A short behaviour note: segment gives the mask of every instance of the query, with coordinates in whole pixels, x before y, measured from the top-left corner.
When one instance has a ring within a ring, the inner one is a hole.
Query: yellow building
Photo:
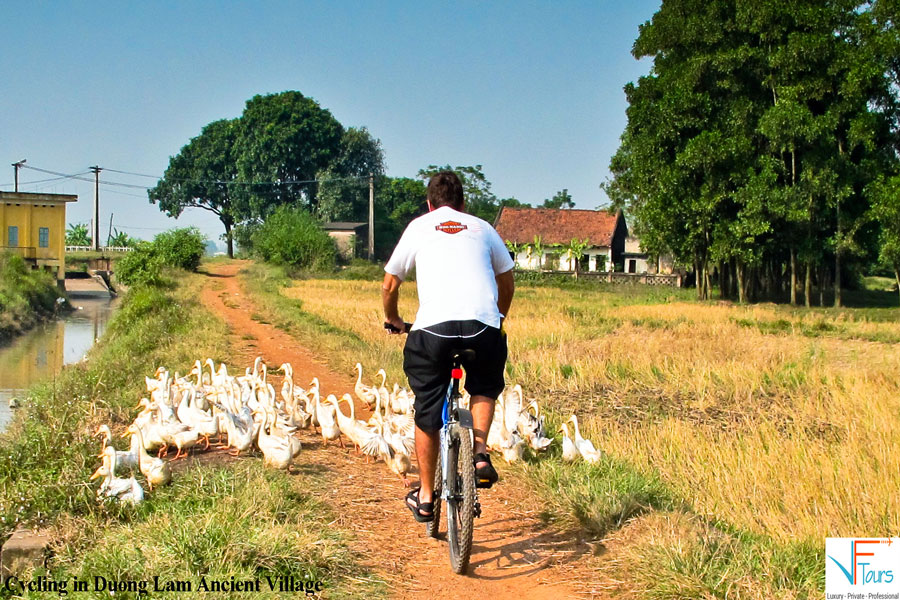
[[[12,252],[20,255],[35,268],[50,269],[56,274],[57,280],[62,281],[65,277],[65,253],[66,203],[78,201],[76,195],[8,192],[0,192],[0,252]]]

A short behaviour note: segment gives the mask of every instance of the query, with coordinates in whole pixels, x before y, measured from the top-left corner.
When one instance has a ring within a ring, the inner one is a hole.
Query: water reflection
[[[109,298],[77,297],[71,299],[73,305],[79,308],[64,318],[44,324],[13,340],[10,344],[0,346],[0,432],[5,429],[11,417],[8,402],[10,398],[22,398],[26,389],[39,380],[54,376],[63,366],[80,361],[94,343],[102,334],[113,311],[114,303]]]

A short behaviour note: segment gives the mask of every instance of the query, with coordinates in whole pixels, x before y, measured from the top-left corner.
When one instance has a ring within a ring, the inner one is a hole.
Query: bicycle
[[[447,504],[447,535],[451,567],[456,574],[465,574],[469,565],[473,536],[474,518],[481,516],[481,509],[476,490],[473,456],[473,422],[471,412],[458,404],[460,399],[459,384],[462,374],[462,363],[476,360],[475,352],[470,349],[453,354],[452,361],[451,379],[446,394],[442,414],[443,425],[440,431],[440,455],[435,471],[433,505],[433,519],[426,523],[426,532],[430,537],[438,538],[442,502]],[[396,328],[385,322],[385,328],[400,333]],[[410,324],[405,324],[405,332],[409,331]]]
[[[468,569],[473,537],[474,518],[482,516],[476,489],[473,456],[473,424],[471,412],[459,406],[459,382],[462,375],[461,362],[475,360],[475,351],[465,350],[453,356],[451,379],[445,399],[443,414],[443,425],[440,431],[440,456],[435,473],[433,520],[426,524],[426,534],[438,539],[442,501],[447,505],[447,536],[451,566],[455,573],[464,574]]]

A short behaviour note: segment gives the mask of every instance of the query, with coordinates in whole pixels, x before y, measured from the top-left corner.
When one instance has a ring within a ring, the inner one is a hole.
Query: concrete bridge
[[[70,297],[85,296],[114,296],[116,295],[110,284],[110,271],[91,269],[84,273],[67,273],[65,281],[65,291]]]

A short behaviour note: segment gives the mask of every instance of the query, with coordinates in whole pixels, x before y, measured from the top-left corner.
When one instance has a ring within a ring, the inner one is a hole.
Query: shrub
[[[164,265],[195,272],[204,254],[206,238],[196,227],[175,229],[158,234],[154,239],[153,245],[155,252],[160,258]]]
[[[195,228],[182,228],[167,231],[157,235],[152,243],[144,242],[139,244],[119,261],[116,268],[116,275],[119,282],[129,286],[139,284],[159,285],[162,281],[162,267],[172,267],[192,271],[196,270],[205,251],[205,237]]]
[[[142,283],[153,285],[157,285],[162,282],[161,273],[163,261],[156,251],[153,243],[143,242],[136,246],[134,250],[128,253],[117,262],[115,273],[118,281],[125,285],[130,286]]]
[[[300,209],[281,206],[252,234],[252,244],[254,252],[265,261],[295,268],[320,271],[335,268],[336,247],[332,238],[325,233],[311,215]]]

